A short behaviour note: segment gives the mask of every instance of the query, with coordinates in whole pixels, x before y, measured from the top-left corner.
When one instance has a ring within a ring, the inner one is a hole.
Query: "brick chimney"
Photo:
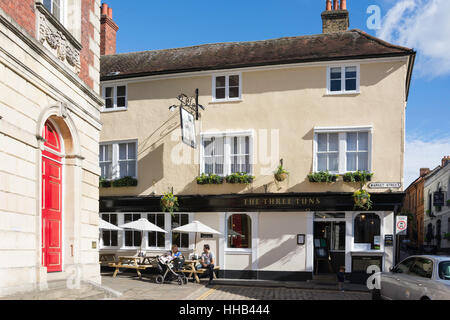
[[[449,163],[450,163],[450,156],[444,156],[442,160],[442,162],[441,166],[443,167]]]
[[[340,0],[340,6],[339,4],[339,0],[333,0],[333,6],[330,0],[326,0],[326,10],[321,14],[323,23],[323,33],[325,34],[343,32],[347,31],[349,27],[349,13],[347,10],[346,0]]]
[[[430,172],[430,169],[428,168],[420,168],[420,177],[423,177]]]
[[[108,5],[104,2],[101,7],[101,36],[100,51],[101,55],[110,55],[116,53],[116,35],[119,28],[112,18],[112,8],[108,8]]]

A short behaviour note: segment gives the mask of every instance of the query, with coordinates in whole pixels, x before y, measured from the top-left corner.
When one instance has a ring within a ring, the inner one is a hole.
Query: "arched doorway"
[[[46,267],[48,272],[58,272],[62,271],[62,195],[63,172],[62,160],[64,149],[62,144],[62,140],[55,124],[51,121],[47,120],[44,126],[42,136],[45,140],[44,149],[42,152],[42,264]]]

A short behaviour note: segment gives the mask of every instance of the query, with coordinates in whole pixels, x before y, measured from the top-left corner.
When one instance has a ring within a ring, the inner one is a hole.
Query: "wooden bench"
[[[186,260],[185,263],[185,268],[181,270],[184,273],[189,273],[188,277],[194,276],[196,282],[200,284],[200,278],[199,280],[198,274],[204,274],[207,270],[206,268],[202,268],[198,269],[195,268],[195,264],[197,263],[197,260]],[[213,278],[217,280],[216,271],[220,270],[220,266],[215,266],[214,269],[213,274]]]
[[[140,279],[142,278],[142,274],[141,274],[140,270],[144,270],[148,268],[152,268],[152,265],[145,265],[139,264],[142,259],[140,258],[142,257],[124,257],[122,256],[118,258],[120,262],[116,263],[109,263],[109,266],[115,268],[114,275],[113,273],[113,278],[115,278],[121,268],[124,269],[135,269]]]

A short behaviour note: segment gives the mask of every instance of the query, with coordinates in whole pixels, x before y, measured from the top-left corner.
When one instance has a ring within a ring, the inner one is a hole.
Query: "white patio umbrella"
[[[141,244],[140,251],[142,251],[142,243],[144,238],[143,236],[143,232],[146,231],[154,231],[158,232],[167,233],[165,230],[148,221],[147,219],[143,218],[141,218],[141,219],[124,224],[119,227],[126,229],[131,229],[141,231]]]
[[[99,229],[115,231],[118,231],[123,230],[123,229],[108,222],[102,219],[100,219],[99,224]]]
[[[195,236],[194,253],[196,249],[197,237],[197,233],[222,234],[221,233],[206,225],[198,221],[193,221],[193,222],[176,228],[171,231],[189,233],[195,233]]]

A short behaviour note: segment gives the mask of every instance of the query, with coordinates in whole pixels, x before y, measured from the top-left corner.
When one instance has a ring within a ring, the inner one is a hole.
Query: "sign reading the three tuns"
[[[402,234],[406,233],[407,227],[407,216],[397,216],[396,219],[396,234]]]
[[[379,182],[373,182],[368,185],[370,189],[397,189],[401,188],[402,184],[399,182],[391,182],[387,183]]]

